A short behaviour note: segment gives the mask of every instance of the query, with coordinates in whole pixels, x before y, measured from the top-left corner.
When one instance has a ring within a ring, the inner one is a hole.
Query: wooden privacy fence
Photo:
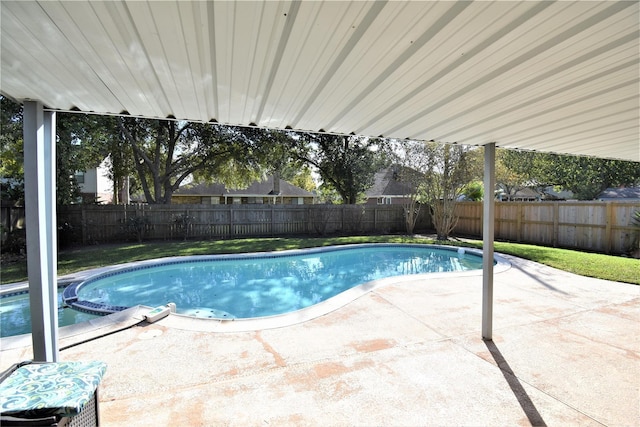
[[[262,236],[379,233],[405,232],[404,215],[402,205],[130,205],[71,205],[58,207],[58,239],[61,246],[69,244],[88,244],[129,241],[137,238],[136,226],[141,229],[145,240],[216,239]],[[640,211],[640,202],[496,202],[495,239],[550,246],[581,249],[605,253],[624,253],[629,250],[639,229],[630,225],[634,211]],[[460,218],[453,234],[481,237],[482,233],[482,202],[460,202],[456,208]],[[23,224],[24,209],[2,206],[2,221],[4,232],[14,230],[17,224]],[[415,232],[423,232],[432,228],[427,210],[423,206]]]
[[[201,205],[172,204],[168,205],[71,205],[58,207],[58,237],[60,245],[118,242],[140,238],[144,240],[218,239],[259,236],[309,235],[375,233],[392,233],[405,231],[403,207],[398,205]],[[428,216],[422,216],[422,228],[428,227]]]
[[[0,223],[5,231],[9,232],[23,227],[24,226],[25,208],[21,206],[14,206],[10,204],[6,204],[1,204],[0,217]]]
[[[15,206],[12,204],[5,204],[4,202],[0,204],[0,240],[3,245],[11,232],[24,229],[25,225],[25,209],[21,206]]]
[[[640,210],[640,202],[602,202],[598,201],[578,202],[558,201],[560,202],[496,202],[495,211],[495,239],[530,243],[545,246],[573,248],[606,253],[626,253],[630,248],[638,228],[631,225],[633,213]],[[457,209],[459,220],[454,232],[459,235],[482,236],[482,202],[463,202],[458,204]]]

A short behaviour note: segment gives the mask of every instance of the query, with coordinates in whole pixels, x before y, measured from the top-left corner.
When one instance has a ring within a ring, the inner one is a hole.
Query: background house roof
[[[407,196],[413,192],[412,186],[405,182],[400,182],[400,176],[398,173],[399,166],[391,166],[377,172],[374,176],[374,185],[366,191],[365,194],[368,198],[374,197],[391,196]]]
[[[284,180],[280,179],[280,194],[273,194],[274,185],[273,184],[273,176],[271,176],[262,181],[255,181],[245,189],[227,189],[225,185],[220,183],[206,184],[199,184],[191,186],[183,186],[173,193],[178,196],[185,195],[216,196],[273,196],[275,195],[289,197],[314,197],[313,193],[296,186]]]
[[[1,1],[1,92],[17,101],[37,100],[54,109],[195,120],[270,127],[440,141],[480,145],[495,142],[497,146],[640,161],[639,1],[560,2],[336,1],[206,1],[74,1]]]
[[[611,199],[618,200],[640,200],[640,187],[631,187],[627,188],[609,188],[605,190],[599,195],[598,194],[597,199],[602,200],[607,200]]]

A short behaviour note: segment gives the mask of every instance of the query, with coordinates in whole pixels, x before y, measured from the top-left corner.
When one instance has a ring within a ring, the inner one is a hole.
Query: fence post
[[[377,224],[378,210],[377,206],[378,205],[374,206],[374,222],[373,226],[374,232],[376,232],[378,231]]]
[[[558,243],[559,223],[559,202],[555,201],[553,205],[553,222],[552,243],[553,247],[557,247]]]
[[[3,225],[4,226],[6,227],[7,233],[9,233],[13,231],[12,212],[12,208],[11,206],[7,206],[5,210],[5,206],[0,206],[4,214],[6,212],[4,219],[5,218]]]
[[[480,202],[480,210],[479,221],[477,224],[477,229],[476,233],[478,236],[482,236],[483,232],[484,217],[484,213],[483,202]],[[494,206],[498,206],[497,202]],[[495,221],[498,222],[500,221]]]
[[[185,226],[186,230],[184,231],[185,235],[185,241],[189,237],[194,228],[195,224],[192,223],[189,219],[190,214],[190,210],[187,208],[185,212],[186,216],[185,220],[186,222]],[[170,217],[174,217],[172,213]],[[165,241],[166,239],[166,233],[165,236]]]
[[[271,216],[270,221],[270,235],[273,236],[275,235],[275,230],[274,205],[270,205],[270,212]]]
[[[522,231],[523,207],[521,202],[517,202],[516,213],[516,218],[517,242],[521,242],[522,240]]]
[[[604,245],[605,253],[607,254],[611,253],[612,241],[612,225],[615,219],[614,217],[615,213],[612,202],[606,202],[606,207],[605,212],[606,210],[605,227],[605,240]]]
[[[502,217],[502,206],[498,206],[494,201],[494,240],[497,236],[499,238],[502,234],[502,225],[503,221],[501,221]],[[484,233],[484,226],[485,225],[481,224],[481,228],[482,230],[480,234]],[[482,210],[484,211],[484,206],[482,206]]]
[[[81,228],[82,240],[82,244],[85,245],[87,244],[87,228],[85,206],[83,203],[81,206]]]

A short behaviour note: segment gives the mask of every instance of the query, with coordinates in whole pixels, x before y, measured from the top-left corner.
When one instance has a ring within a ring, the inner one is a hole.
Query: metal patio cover
[[[439,2],[327,1],[277,2],[117,1],[1,1],[1,93],[15,100],[40,100],[47,108],[163,118],[168,117],[233,124],[425,140],[480,145],[491,143],[504,147],[640,161],[639,55],[640,3],[633,1],[603,2]]]

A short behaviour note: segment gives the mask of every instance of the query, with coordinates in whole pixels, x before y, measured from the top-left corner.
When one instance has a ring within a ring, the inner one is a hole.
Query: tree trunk
[[[437,236],[437,240],[448,240],[449,235],[457,223],[458,219],[455,213],[456,202],[452,200],[443,200],[435,202],[432,206],[432,216],[434,227],[436,230]]]
[[[420,206],[417,201],[412,199],[410,202],[405,204],[404,208],[405,216],[406,230],[408,235],[413,235],[415,227],[420,210]]]

